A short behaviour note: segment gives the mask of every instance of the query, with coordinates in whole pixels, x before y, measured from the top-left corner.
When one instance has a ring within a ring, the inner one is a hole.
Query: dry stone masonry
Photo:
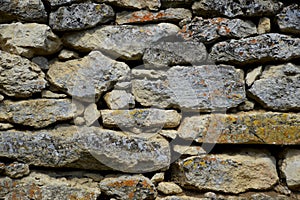
[[[39,0],[0,0],[0,200],[228,200],[300,200],[300,6],[299,1],[262,0]]]

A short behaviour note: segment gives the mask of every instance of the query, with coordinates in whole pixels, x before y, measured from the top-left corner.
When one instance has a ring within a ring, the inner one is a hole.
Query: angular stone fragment
[[[107,178],[106,178],[100,182],[100,188],[103,193],[110,197],[112,197],[118,200],[132,200],[136,199],[143,200],[149,199],[149,200],[153,199],[157,196],[157,192],[155,187],[151,181],[147,178],[141,175],[125,175],[117,177]]]
[[[124,109],[134,108],[135,104],[135,100],[133,95],[132,94],[127,92],[124,90],[114,90],[104,95],[104,99],[108,107],[113,110]]]
[[[165,177],[165,173],[164,172],[160,172],[155,174],[154,174],[152,178],[151,177],[151,182],[154,184],[156,184],[163,181]]]
[[[16,55],[10,54],[0,50],[0,72],[1,76],[0,77],[0,92],[8,96],[15,97],[28,97],[35,93],[40,92],[46,87],[46,82],[44,73],[41,71],[40,67],[26,59]]]
[[[183,195],[184,196],[180,195],[181,196],[177,195],[179,196],[175,195],[171,195],[173,196],[169,196],[160,198],[161,197],[156,198],[156,200],[208,200],[207,198],[203,197],[204,198],[200,197],[195,197]],[[231,198],[230,200],[232,200]],[[243,198],[242,200],[244,200]]]
[[[158,185],[157,190],[162,193],[166,195],[177,194],[182,193],[182,189],[176,184],[172,182],[160,182]]]
[[[257,27],[258,34],[262,34],[270,32],[271,28],[271,23],[269,18],[264,17],[259,20],[258,29]]]
[[[34,57],[32,58],[32,62],[36,63],[42,70],[48,70],[49,68],[49,63],[47,58],[40,56],[36,56],[38,57]]]
[[[283,173],[284,177],[289,188],[293,190],[299,191],[300,185],[300,150],[296,149],[288,149],[285,153],[284,158],[280,167],[281,172]]]
[[[64,61],[74,59],[78,59],[79,57],[78,53],[68,50],[64,49],[59,53],[58,57],[59,59],[60,60]]]
[[[94,51],[82,59],[72,60],[65,62],[56,62],[51,65],[49,70],[47,74],[50,82],[57,87],[64,91],[70,95],[74,98],[78,98],[84,101],[94,102],[98,100],[102,93],[106,91],[112,87],[114,82],[125,80],[129,77],[130,68],[124,63],[113,60],[108,57],[104,56],[100,51]]]
[[[14,126],[12,124],[8,123],[0,123],[0,130],[5,130],[12,129]]]
[[[143,9],[158,10],[161,5],[160,0],[93,0],[96,2],[102,3],[106,3],[114,5],[119,7],[132,8],[139,9]]]
[[[217,114],[194,116],[185,118],[178,129],[178,133],[181,138],[189,139],[193,139],[197,142],[202,143],[202,142],[228,144],[243,144],[247,143],[256,144],[300,144],[300,117],[298,114],[288,113],[264,112],[242,112],[237,114]]]
[[[42,128],[59,121],[62,121],[72,119],[75,115],[76,110],[76,106],[68,99],[34,99],[28,100],[13,102],[13,101],[6,100],[0,103],[0,120],[4,120],[9,122],[26,126],[30,126],[36,128]]]
[[[249,94],[256,100],[264,107],[269,109],[283,111],[296,110],[300,110],[300,67],[289,63],[285,64],[276,66],[270,66],[265,69],[262,74],[259,80],[256,80],[252,86],[249,90]]]
[[[61,31],[80,30],[90,28],[95,26],[100,23],[106,23],[114,18],[114,13],[113,9],[109,6],[104,4],[86,3],[79,4],[73,4],[69,6],[60,7],[59,9],[55,11],[50,13],[49,24],[52,29],[56,31]]]
[[[262,66],[260,66],[248,72],[245,79],[247,86],[249,86],[249,87],[261,76],[262,72]]]
[[[55,8],[56,7],[65,5],[75,3],[83,2],[85,0],[46,0],[47,3],[50,4],[51,8]]]
[[[0,3],[0,16],[7,19],[7,21],[12,21],[17,19],[18,20],[30,22],[38,22],[45,23],[47,20],[47,13],[43,4],[42,0],[1,0]]]
[[[18,23],[6,24],[0,24],[0,46],[2,50],[29,58],[33,57],[35,55],[47,55],[55,53],[60,50],[61,46],[61,42],[59,38],[52,32],[49,26],[43,24],[31,23],[24,24],[17,22]]]
[[[175,23],[186,18],[190,18],[192,17],[192,13],[187,9],[181,8],[170,8],[165,10],[161,10],[158,12],[151,12],[147,10],[143,10],[132,12],[126,12],[126,11],[119,13],[117,13],[116,19],[116,23],[119,24],[124,24],[143,23],[164,22],[166,21],[171,22],[175,22]]]
[[[73,48],[85,52],[97,49],[99,49],[111,55],[115,58],[122,58],[132,60],[140,59],[146,48],[153,43],[165,37],[171,36],[176,34],[179,29],[176,25],[171,24],[167,23],[159,23],[161,24],[153,25],[136,26],[132,25],[118,25],[120,26],[112,25],[104,26],[95,28],[90,30],[67,34],[63,38],[64,44]]]
[[[161,108],[174,107],[178,107],[182,109],[192,110],[209,111],[221,109],[227,109],[236,106],[244,101],[245,97],[243,74],[240,70],[238,70],[231,66],[223,65],[204,65],[200,66],[187,67],[179,66],[171,67],[167,72],[167,79],[151,80],[132,80],[132,88],[136,101],[140,102],[143,106],[156,106]]]
[[[29,174],[30,173],[29,166],[27,164],[23,163],[14,162],[10,164],[5,167],[5,174],[11,178],[20,178]]]
[[[84,117],[87,127],[88,126],[92,125],[94,122],[98,120],[101,115],[97,108],[97,105],[94,103],[91,104],[85,108]]]
[[[129,136],[123,133],[94,127],[86,127],[67,126],[55,128],[50,130],[26,131],[18,131],[14,130],[0,131],[0,157],[14,159],[34,166],[45,167],[65,167],[78,168],[88,170],[117,170],[125,172],[136,173],[156,171],[169,166],[170,160],[170,151],[169,144],[166,140],[159,136],[146,139]]]
[[[68,96],[65,94],[55,93],[49,90],[43,90],[41,96],[42,94],[42,98],[56,99],[65,98]]]
[[[215,18],[204,19],[201,17],[195,17],[193,20],[189,19],[181,22],[182,28],[178,34],[187,40],[193,39],[199,42],[212,43],[216,41],[222,37],[231,38],[241,38],[256,34],[257,34],[257,30],[255,24],[250,21],[245,21],[240,19],[236,19],[220,18],[221,17]]]
[[[202,147],[198,146],[188,146],[178,145],[174,145],[173,150],[177,153],[178,153],[182,155],[195,156],[203,154],[206,154],[207,153]]]
[[[288,61],[295,58],[300,58],[300,38],[293,38],[289,36],[276,33],[268,33],[270,34],[265,34],[254,37],[251,37],[238,40],[233,39],[227,42],[220,42],[214,45],[210,54],[210,58],[216,62],[229,63],[244,65],[255,63],[262,63],[270,61]]]
[[[248,151],[230,154],[224,154],[208,155],[189,157],[176,163],[173,169],[173,178],[175,182],[179,183],[182,187],[200,190],[206,190],[238,194],[252,189],[261,190],[271,189],[273,185],[277,184],[278,178],[276,168],[276,163],[275,158],[268,154],[261,152],[250,151]]]
[[[300,5],[296,4],[294,4],[284,8],[277,16],[277,22],[279,27],[282,32],[296,34],[300,34]]]
[[[201,0],[195,2],[192,7],[194,13],[197,14],[211,17],[212,16],[226,16],[230,18],[240,16],[246,17],[269,16],[276,14],[281,8],[283,4],[279,2],[272,0],[254,0],[250,1],[244,0],[229,0],[225,1],[213,0]]]

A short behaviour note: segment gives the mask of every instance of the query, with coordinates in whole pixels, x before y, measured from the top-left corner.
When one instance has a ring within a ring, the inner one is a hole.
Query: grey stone
[[[248,91],[252,98],[256,99],[262,106],[269,109],[283,111],[296,110],[300,110],[300,67],[289,63],[285,64],[276,66],[270,66],[265,69],[262,74],[259,80],[256,80],[252,86]]]
[[[189,157],[178,161],[173,168],[173,179],[183,187],[196,189],[200,191],[205,190],[238,194],[252,189],[261,190],[271,189],[277,182],[279,178],[278,178],[276,169],[275,158],[266,153],[251,150],[237,153],[227,154],[206,155]]]
[[[141,175],[124,175],[118,177],[106,178],[100,182],[100,188],[103,193],[110,197],[113,197],[118,200],[131,200],[135,199],[144,200],[148,199],[150,200],[155,199],[156,195],[157,197],[157,192],[155,187],[151,181],[147,178]]]
[[[262,72],[262,66],[258,66],[260,67],[255,68],[247,73],[245,80],[248,87],[249,85],[249,87],[261,76]]]
[[[84,118],[87,126],[89,126],[93,124],[94,122],[98,120],[101,115],[99,110],[98,112],[97,105],[94,103],[92,103],[86,107],[84,113]]]
[[[81,59],[72,60],[65,62],[56,62],[51,65],[47,74],[49,82],[51,83],[73,97],[83,100],[83,101],[94,102],[98,100],[102,94],[104,92],[113,87],[113,83],[119,81],[126,80],[129,76],[130,70],[128,66],[124,63],[113,60],[108,57],[104,56],[101,52],[97,51],[93,51],[88,55]]]
[[[81,126],[85,124],[85,120],[84,117],[76,117],[74,120],[74,124],[77,126]]]
[[[8,96],[13,97],[28,97],[35,93],[41,92],[46,86],[46,82],[44,73],[41,70],[39,66],[32,62],[26,59],[16,55],[10,54],[0,50],[0,74],[1,72],[0,81],[1,85],[0,92]]]
[[[70,4],[75,3],[77,3],[85,1],[86,0],[46,0],[46,3],[47,1],[49,5],[50,3],[51,8],[55,8],[61,6]]]
[[[49,26],[42,24],[32,23],[28,23],[24,24],[17,22],[18,23],[6,24],[0,24],[0,46],[2,50],[29,58],[31,58],[36,55],[48,55],[53,54],[60,50],[61,46],[61,42],[59,38],[52,32]]]
[[[241,65],[247,65],[253,63],[264,63],[270,61],[288,61],[296,58],[300,58],[300,38],[293,38],[289,36],[276,33],[268,33],[270,34],[265,34],[254,37],[251,37],[238,40],[233,39],[229,41],[221,42],[214,45],[210,54],[211,59],[217,62],[238,64]]]
[[[55,11],[50,13],[49,24],[52,29],[56,31],[61,31],[80,30],[90,28],[95,26],[101,23],[105,23],[113,19],[115,14],[111,6],[103,4],[87,3],[82,3],[78,4],[73,4],[70,6],[64,6]]]
[[[42,128],[59,121],[62,121],[71,119],[75,116],[76,108],[74,104],[72,104],[71,100],[67,99],[34,99],[30,100],[26,100],[13,102],[14,101],[7,100],[3,101],[0,105],[0,120],[2,120],[17,124],[34,127],[35,128]]]
[[[153,25],[136,26],[134,25],[112,25],[97,27],[93,29],[64,35],[63,40],[64,44],[68,46],[77,50],[86,52],[92,50],[99,49],[112,56],[115,58],[122,58],[126,59],[133,60],[141,59],[145,49],[150,45],[155,42],[165,37],[171,36],[176,34],[179,29],[176,25],[171,24],[167,23],[159,23],[161,24]]]
[[[170,196],[169,196],[161,198],[157,197],[159,198],[156,198],[156,200],[210,200],[210,199],[199,197],[195,197],[183,195],[178,196],[174,195]]]
[[[42,70],[48,70],[49,68],[49,63],[47,58],[40,56],[36,56],[38,57],[34,57],[32,58],[32,62],[36,63]]]
[[[223,65],[204,65],[200,66],[187,67],[179,66],[171,67],[167,72],[167,79],[151,80],[139,80],[137,79],[132,81],[132,90],[136,100],[144,106],[156,106],[161,108],[176,107],[187,110],[192,110],[209,111],[234,107],[241,103],[245,100],[245,95],[243,75],[242,71],[238,70],[231,66]]]
[[[78,59],[79,57],[78,53],[76,53],[76,52],[64,49],[59,53],[58,57],[60,61],[61,60],[64,61],[74,59]]]
[[[108,3],[116,6],[128,8],[143,9],[157,10],[159,9],[161,5],[160,0],[95,0],[96,2],[103,3]]]
[[[293,190],[298,191],[300,187],[300,174],[298,173],[300,169],[300,150],[296,149],[288,149],[285,153],[284,158],[281,165],[280,164],[280,169],[283,174],[287,184],[289,188]]]
[[[172,140],[176,138],[178,134],[179,133],[175,130],[170,130],[171,129],[167,130],[160,130],[158,133],[162,136],[169,139],[173,139]]]
[[[47,13],[43,4],[42,0],[1,0],[0,5],[0,14],[2,19],[2,17],[7,18],[7,21],[12,21],[17,19],[18,20],[30,22],[38,22],[45,23],[47,20]]]
[[[112,90],[112,91],[107,93],[104,95],[104,99],[108,107],[113,110],[124,109],[134,108],[135,104],[135,100],[133,95],[132,94],[127,92],[124,90]]]
[[[11,178],[20,178],[25,176],[29,174],[30,173],[29,166],[26,164],[24,163],[14,162],[8,165],[6,165],[5,170],[5,174]]]
[[[181,22],[182,29],[180,30],[179,35],[180,35],[187,40],[193,39],[199,42],[212,43],[223,37],[230,38],[240,38],[247,37],[252,35],[257,34],[257,29],[254,23],[250,21],[240,20],[242,19],[237,19],[219,18],[221,17],[215,18],[204,19],[201,17],[195,17],[193,20],[189,19]]]
[[[258,34],[262,34],[270,32],[271,28],[271,23],[270,18],[264,17],[259,20],[258,29],[257,27]]]
[[[67,96],[66,94],[56,93],[53,92],[49,90],[43,90],[41,95],[43,99],[44,98],[55,99],[66,98]]]
[[[166,195],[178,194],[183,192],[183,190],[176,184],[172,182],[160,182],[157,187],[157,190],[162,193]]]
[[[271,0],[255,0],[251,1],[243,0],[229,0],[225,1],[213,0],[201,0],[195,2],[192,7],[194,13],[196,14],[208,16],[220,16],[235,17],[239,16],[248,17],[267,16],[271,16],[277,13],[281,9],[283,4],[279,2]]]
[[[300,34],[300,7],[298,4],[294,4],[284,8],[277,16],[277,22],[279,27],[282,32],[296,34]]]

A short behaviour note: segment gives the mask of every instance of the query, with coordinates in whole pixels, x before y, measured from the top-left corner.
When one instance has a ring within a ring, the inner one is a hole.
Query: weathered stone
[[[174,145],[173,149],[175,152],[180,154],[181,155],[195,156],[199,155],[208,153],[201,147],[199,146],[188,146],[178,145]]]
[[[178,194],[183,192],[181,188],[176,184],[172,182],[160,182],[158,185],[157,190],[162,193],[168,195],[174,194]]]
[[[246,143],[263,144],[300,144],[300,117],[298,114],[288,113],[264,112],[252,112],[243,112],[236,114],[217,114],[194,116],[185,118],[178,129],[178,133],[180,137],[191,140],[192,138],[197,142],[217,143],[242,144]]]
[[[81,126],[85,124],[85,120],[84,117],[76,117],[74,120],[74,124],[77,126]]]
[[[287,64],[267,67],[263,72],[259,80],[256,80],[252,86],[249,90],[249,94],[255,99],[264,107],[269,109],[282,111],[295,110],[300,110],[300,89],[299,91],[300,85],[300,67],[289,63]]]
[[[296,58],[300,58],[300,38],[293,38],[289,36],[276,33],[268,33],[270,34],[265,34],[254,37],[251,37],[238,40],[233,39],[227,42],[220,42],[214,45],[210,54],[211,59],[217,62],[238,64],[242,65],[246,65],[252,63],[262,63],[270,61],[287,61]]]
[[[289,188],[293,190],[299,191],[300,185],[300,150],[296,149],[289,149],[285,154],[284,158],[280,167],[280,169],[284,176],[286,180],[286,182]]]
[[[188,9],[180,8],[170,8],[165,10],[161,10],[158,12],[153,12],[146,10],[137,11],[133,12],[126,12],[126,11],[119,13],[117,13],[116,19],[116,23],[119,24],[124,24],[143,23],[164,22],[166,21],[171,22],[178,22],[186,18],[190,18],[192,17],[192,13]]]
[[[12,129],[14,126],[12,124],[8,123],[0,123],[0,130],[5,130]]]
[[[49,130],[27,131],[18,131],[14,130],[0,131],[0,157],[14,159],[34,166],[47,167],[65,167],[78,168],[88,170],[109,170],[113,169],[125,172],[136,173],[156,171],[168,167],[170,162],[170,152],[169,143],[161,137],[156,136],[146,139],[129,136],[123,133],[94,127],[65,126],[56,128]]]
[[[4,163],[0,162],[0,174],[2,174],[4,172],[5,168],[6,167]]]
[[[32,199],[47,200],[51,199],[55,200],[68,199],[96,200],[100,194],[100,190],[97,186],[97,183],[91,180],[85,183],[78,183],[78,181],[74,179],[68,180],[64,178],[57,179],[44,174],[33,172],[29,176],[19,179],[13,180],[7,177],[0,178],[0,198],[7,199]]]
[[[55,11],[50,13],[49,24],[52,29],[56,31],[60,31],[79,30],[90,28],[95,26],[101,23],[105,23],[113,19],[115,14],[111,6],[103,4],[87,3],[81,3],[79,4],[73,4],[69,6],[60,7],[59,9]]]
[[[35,93],[40,92],[46,87],[46,82],[44,73],[41,70],[35,63],[33,63],[26,59],[16,55],[10,54],[0,50],[0,84],[1,82],[0,92],[1,92],[8,96],[17,97],[28,97]]]
[[[159,183],[160,182],[164,181],[165,175],[165,173],[164,172],[161,172],[154,174],[152,178],[151,179],[152,183],[155,184]]]
[[[183,160],[178,161],[173,169],[173,179],[183,187],[201,190],[219,191],[221,192],[238,194],[252,189],[261,190],[271,189],[273,185],[277,184],[278,178],[276,168],[276,163],[275,158],[268,154],[261,152],[257,152],[250,150],[251,151],[240,152],[237,154],[224,154],[208,155],[189,157]]]
[[[47,58],[40,56],[36,56],[38,57],[34,57],[32,58],[32,62],[33,62],[39,66],[42,70],[48,70],[49,68],[49,63]]]
[[[204,195],[204,197],[211,199],[216,199],[217,197],[217,195],[213,192],[206,192]]]
[[[6,165],[5,170],[5,174],[11,178],[20,178],[26,176],[30,173],[29,166],[26,164],[24,163],[14,162],[8,165]]]
[[[127,79],[129,76],[130,68],[124,63],[115,61],[105,56],[99,51],[94,51],[82,59],[72,60],[65,62],[56,62],[51,65],[47,75],[51,83],[61,89],[61,90],[66,92],[74,98],[80,99],[84,101],[94,102],[99,99],[102,93],[106,91],[112,87],[114,82],[121,81]]]
[[[85,0],[46,0],[46,3],[47,1],[49,5],[54,8],[61,6],[70,4],[75,3],[83,2]]]
[[[94,122],[98,120],[101,115],[97,108],[97,105],[94,103],[91,104],[85,108],[84,117],[87,127],[88,126],[92,125]]]
[[[43,24],[31,23],[24,24],[17,22],[18,23],[6,24],[0,24],[0,46],[2,50],[29,58],[33,57],[35,55],[47,55],[55,53],[60,50],[61,46],[61,42],[59,38],[52,32],[49,26]]]
[[[261,76],[262,72],[262,66],[260,66],[248,72],[245,79],[247,86],[249,86],[249,87]]]
[[[245,96],[243,74],[241,70],[238,70],[231,66],[221,65],[216,66],[214,65],[204,65],[200,66],[187,67],[177,66],[170,68],[167,72],[167,79],[151,80],[132,80],[132,88],[136,101],[140,102],[143,106],[156,106],[161,108],[172,107],[178,107],[182,109],[206,111],[210,111],[220,109],[227,109],[236,106],[245,100]]]
[[[159,198],[156,198],[156,200],[208,200],[210,199],[198,197],[186,196],[185,195],[181,196],[177,196],[173,195],[174,196],[169,196],[161,198],[157,197]]]
[[[160,66],[158,65],[153,65],[145,64],[143,67],[139,68],[135,68],[131,70],[131,72],[132,78],[141,79],[147,78],[148,79],[163,79],[167,78],[167,72],[165,70],[147,69],[143,69],[144,67],[151,68],[156,68]],[[167,65],[163,65],[162,68],[165,68],[166,66]],[[160,61],[159,59],[159,61],[157,60],[159,63]],[[151,55],[154,56],[156,55]]]
[[[42,98],[56,99],[65,98],[68,96],[66,94],[56,93],[53,92],[49,90],[43,90],[41,96],[42,94]]]
[[[124,109],[134,108],[135,104],[135,100],[133,95],[123,90],[114,90],[104,95],[104,99],[108,107],[113,110]]]
[[[264,34],[270,32],[271,28],[271,23],[269,18],[264,17],[259,20],[258,29],[257,27],[258,34]]]
[[[2,0],[0,3],[0,16],[9,19],[6,21],[12,21],[17,19],[18,20],[30,22],[38,22],[45,23],[47,20],[47,13],[43,4],[42,0]]]
[[[126,90],[126,91],[131,89],[132,84],[131,83],[129,79],[128,81],[122,82],[117,82],[114,87],[114,89],[119,90]]]
[[[184,38],[188,40],[193,39],[199,42],[211,43],[216,41],[222,37],[231,38],[241,38],[256,34],[257,34],[257,30],[255,24],[250,21],[246,21],[239,19],[215,18],[204,19],[201,17],[196,17],[192,20],[190,19],[180,23],[183,26],[179,33]]]
[[[57,99],[32,99],[34,100],[29,100],[13,102],[13,101],[6,100],[0,104],[0,120],[4,120],[12,123],[39,128],[45,127],[56,122],[61,121],[72,119],[75,115],[76,107],[72,104],[71,100],[65,99],[55,100]]]
[[[163,41],[158,42],[146,49],[143,58],[145,68],[165,68],[169,66],[180,65],[193,65],[202,64],[206,62],[207,57],[207,53],[206,48],[204,44],[193,41],[176,41],[171,42]]]
[[[279,2],[271,0],[255,0],[251,1],[243,0],[229,0],[225,1],[213,0],[201,0],[195,2],[192,7],[194,13],[197,14],[211,17],[212,16],[224,16],[231,17],[244,16],[249,17],[266,16],[270,16],[276,14],[281,8],[283,4]]]
[[[240,104],[237,108],[238,110],[243,111],[249,111],[254,109],[255,105],[255,103],[251,101],[247,100],[246,101]]]
[[[160,130],[158,133],[162,136],[169,139],[173,139],[172,140],[176,138],[178,134],[179,133],[175,130],[170,130],[171,129],[167,130]]]
[[[275,191],[281,194],[287,195],[291,195],[291,192],[287,186],[282,184],[279,184],[275,186],[274,189]]]
[[[143,200],[149,199],[149,200],[153,199],[157,196],[157,192],[155,187],[151,181],[147,178],[141,175],[124,175],[122,176],[110,178],[106,178],[100,182],[100,188],[103,193],[110,197],[112,197],[118,200],[132,200],[136,199]]]
[[[166,8],[175,7],[173,8],[180,7],[186,7],[190,8],[194,0],[161,0],[161,8]]]
[[[294,4],[284,8],[281,12],[281,13],[277,15],[277,22],[279,27],[282,32],[289,33],[300,34],[300,7],[298,4]]]
[[[100,3],[107,3],[121,7],[129,8],[142,9],[158,10],[159,9],[161,5],[160,0],[93,0]]]
[[[0,94],[0,102],[3,101],[5,97],[4,96]]]
[[[99,49],[111,55],[116,58],[120,57],[126,59],[135,60],[141,58],[146,48],[153,43],[163,38],[168,36],[175,35],[179,29],[176,25],[171,24],[167,23],[161,23],[157,25],[146,25],[142,26],[126,25],[111,25],[99,27],[90,30],[67,34],[63,38],[64,44],[73,48],[85,52],[97,49]]]
[[[64,49],[59,53],[58,57],[60,61],[61,60],[64,61],[74,59],[78,59],[79,57],[78,53],[76,53],[76,52]]]

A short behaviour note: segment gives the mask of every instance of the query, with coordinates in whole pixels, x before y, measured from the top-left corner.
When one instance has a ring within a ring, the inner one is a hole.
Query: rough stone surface
[[[124,63],[115,61],[105,56],[99,51],[94,51],[82,59],[73,60],[65,62],[56,62],[51,65],[47,75],[49,79],[50,83],[56,86],[70,95],[74,98],[80,99],[84,101],[94,102],[100,98],[101,94],[109,89],[113,86],[113,82],[121,81],[128,78],[130,70],[128,66]]]
[[[0,102],[4,100],[6,98],[4,96],[0,94]]]
[[[270,32],[271,28],[271,23],[270,18],[264,17],[259,20],[258,29],[257,27],[258,34],[262,34]]]
[[[90,28],[95,26],[101,23],[106,23],[114,18],[114,13],[113,9],[109,6],[104,4],[86,3],[82,3],[78,4],[72,4],[71,6],[67,6],[61,7],[56,11],[50,13],[49,24],[52,29],[56,31],[61,31],[80,30]]]
[[[289,188],[293,190],[299,191],[300,185],[300,150],[296,149],[288,149],[286,153],[285,154],[284,158],[280,167],[280,169],[286,179],[286,182]]]
[[[160,0],[95,0],[96,2],[103,3],[107,3],[121,7],[129,8],[142,9],[158,10],[159,9],[161,5]]]
[[[154,184],[156,184],[160,182],[164,181],[165,175],[165,173],[164,172],[161,172],[154,174],[152,178],[151,177],[151,182]]]
[[[182,28],[178,34],[187,40],[193,39],[199,42],[210,43],[214,42],[223,37],[228,38],[240,38],[247,37],[258,33],[255,24],[250,21],[246,21],[239,19],[216,18],[203,19],[202,17],[196,17],[192,20],[190,19],[182,21],[181,24]]]
[[[261,76],[262,72],[262,66],[260,66],[248,72],[245,79],[247,86],[249,86],[249,87]]]
[[[176,194],[182,193],[182,189],[176,184],[172,182],[160,182],[157,187],[157,190],[162,193],[167,195]]]
[[[9,100],[2,101],[4,102],[0,104],[0,120],[4,120],[13,123],[22,125],[29,126],[36,128],[42,128],[59,121],[62,121],[72,119],[75,115],[76,110],[76,106],[72,104],[71,100],[67,99],[33,99],[31,100],[27,100],[14,102]]]
[[[24,24],[17,22],[18,23],[6,24],[0,24],[0,46],[2,50],[29,58],[33,57],[35,55],[47,55],[55,53],[60,50],[61,46],[61,42],[59,38],[52,32],[49,26],[43,24],[31,23]]]
[[[140,59],[146,48],[153,43],[165,37],[171,36],[176,34],[179,29],[176,25],[171,24],[167,23],[161,23],[157,25],[146,25],[142,26],[128,25],[124,25],[104,26],[95,28],[87,31],[67,34],[63,37],[64,44],[75,49],[82,51],[90,51],[95,49],[99,49],[109,54],[115,58],[122,58],[132,60]]]
[[[226,109],[237,106],[245,100],[245,93],[244,88],[243,73],[231,66],[223,65],[204,65],[200,66],[187,67],[177,66],[170,68],[167,72],[167,79],[151,80],[132,80],[132,88],[136,101],[140,102],[143,106],[156,106],[161,108],[172,107],[179,107],[182,109],[192,110],[209,111],[220,109]]]
[[[145,23],[162,22],[166,21],[171,22],[175,22],[175,23],[186,18],[190,18],[192,17],[192,13],[188,9],[180,8],[170,8],[165,10],[161,10],[158,12],[151,12],[147,10],[136,11],[134,12],[129,12],[125,11],[120,13],[117,13],[116,19],[116,23],[119,24],[124,24]]]
[[[252,189],[259,190],[265,190],[270,188],[277,183],[278,179],[275,162],[275,158],[266,153],[255,152],[250,150],[251,151],[240,152],[237,154],[224,154],[208,155],[189,157],[185,159],[178,161],[173,169],[173,179],[183,187],[201,190],[221,191],[221,192],[238,194]]]
[[[76,53],[76,52],[64,49],[59,53],[58,57],[60,61],[61,60],[64,61],[74,59],[78,59],[79,57],[78,53]]]
[[[162,66],[164,68],[162,69],[144,69],[144,67],[151,68],[156,68],[160,65],[152,65],[146,64],[146,65],[132,69],[131,72],[132,78],[141,79],[163,79],[167,78],[167,71],[164,69],[166,69],[166,65]],[[159,63],[160,61],[156,62]]]
[[[284,8],[281,12],[281,13],[277,15],[277,22],[279,27],[281,31],[287,33],[300,34],[300,5],[296,4],[294,4]]]
[[[153,68],[155,69],[160,68],[164,68],[176,65],[193,65],[202,64],[206,62],[207,57],[207,53],[206,48],[204,44],[193,41],[175,41],[170,42],[166,41],[161,41],[157,43],[146,49],[143,58],[145,68]]]
[[[256,144],[299,144],[300,140],[300,117],[298,114],[288,113],[264,112],[258,112],[254,111],[252,112],[243,112],[236,114],[217,114],[194,116],[185,118],[178,129],[178,133],[180,137],[188,139],[193,139],[198,142],[218,143],[241,144],[249,143]]]
[[[243,111],[249,111],[253,110],[255,106],[255,102],[247,100],[246,101],[240,104],[237,108],[238,110]]]
[[[44,98],[55,99],[66,98],[67,96],[66,94],[56,93],[53,92],[49,90],[43,90],[41,95],[43,99]]]
[[[78,3],[83,1],[85,0],[46,0],[47,3],[48,1],[48,5],[49,3],[51,7],[54,8],[61,6],[70,4],[74,3]]]
[[[147,139],[140,138],[129,136],[124,133],[93,127],[64,126],[66,127],[59,127],[49,130],[27,131],[18,131],[14,130],[0,131],[0,157],[14,159],[32,165],[46,167],[66,167],[95,170],[105,170],[112,169],[125,172],[136,173],[156,171],[168,167],[170,162],[170,152],[169,143],[161,137],[157,136]]]
[[[256,80],[252,86],[249,90],[251,96],[255,99],[264,107],[268,109],[283,111],[296,110],[300,110],[300,67],[289,63],[287,64],[267,67],[263,72],[259,80]]]
[[[133,95],[132,94],[127,92],[124,90],[114,90],[104,95],[104,99],[108,107],[113,110],[124,109],[134,108],[135,104],[135,100]]]
[[[94,122],[98,120],[101,115],[97,108],[97,105],[94,103],[93,103],[89,105],[85,108],[84,117],[87,127],[88,126],[92,125]]]
[[[243,0],[229,0],[225,1],[213,0],[201,0],[195,2],[192,7],[194,13],[196,14],[208,16],[222,16],[233,17],[242,16],[247,17],[266,16],[273,15],[277,13],[281,8],[283,4],[279,2],[276,2],[272,0],[255,0],[251,1]]]
[[[30,173],[29,166],[27,164],[23,163],[14,162],[10,164],[5,167],[5,174],[11,178],[20,178],[25,176],[29,174]]]
[[[49,63],[47,58],[40,56],[36,56],[38,57],[34,57],[32,58],[32,62],[33,62],[39,66],[42,70],[48,70],[49,68]]]
[[[43,4],[42,0],[2,0],[0,3],[0,16],[8,20],[3,20],[5,21],[9,21],[18,20],[30,22],[40,22],[45,23],[47,20],[47,13]],[[0,23],[1,21],[3,19],[0,19]]]
[[[8,96],[17,97],[28,97],[35,93],[41,92],[46,86],[45,74],[41,71],[40,67],[26,59],[16,55],[10,54],[0,50],[0,74],[1,72],[0,81],[1,84],[0,88],[0,92]]]
[[[268,33],[270,34],[265,34],[254,37],[251,37],[238,40],[233,39],[229,41],[221,42],[214,45],[210,54],[211,59],[217,62],[239,64],[244,65],[258,62],[263,63],[269,61],[287,61],[296,58],[300,58],[300,38],[293,38],[289,36],[276,33]]]
[[[0,123],[0,130],[5,130],[12,129],[14,126],[12,124],[8,123]]]
[[[178,153],[182,155],[195,156],[203,154],[206,154],[207,153],[202,147],[198,146],[188,146],[178,145],[174,145],[173,150],[177,153]]]
[[[143,200],[149,199],[149,200],[153,199],[157,196],[157,192],[155,187],[151,181],[147,178],[141,175],[124,175],[118,177],[106,178],[100,182],[100,187],[101,191],[107,195],[107,196],[112,197],[118,200],[132,200],[136,199]]]

